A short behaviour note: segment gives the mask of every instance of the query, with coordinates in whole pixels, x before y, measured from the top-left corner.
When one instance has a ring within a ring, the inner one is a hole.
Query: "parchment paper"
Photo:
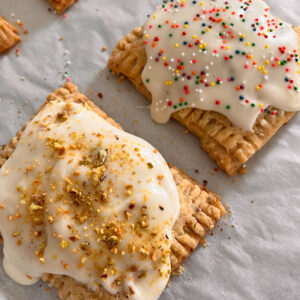
[[[204,179],[208,180],[208,188],[221,195],[224,202],[231,207],[232,215],[227,217],[207,240],[210,245],[205,248],[198,248],[184,265],[186,270],[183,275],[172,279],[171,285],[162,295],[161,300],[179,299],[185,300],[206,299],[300,299],[300,117],[300,113],[286,126],[260,151],[249,161],[247,175],[231,178],[220,171],[214,172],[215,165],[201,149],[198,139],[190,134],[186,134],[184,128],[174,121],[164,126],[157,125],[151,120],[147,101],[126,81],[120,83],[106,70],[99,74],[106,66],[108,57],[118,40],[136,26],[142,25],[146,19],[147,14],[151,14],[161,0],[81,0],[67,12],[67,18],[48,12],[49,4],[43,0],[0,0],[0,13],[14,24],[20,18],[29,34],[22,34],[23,42],[17,46],[20,50],[20,57],[15,56],[15,49],[0,57],[0,133],[0,145],[5,144],[39,107],[49,93],[64,83],[65,79],[59,72],[67,72],[73,82],[79,86],[80,90],[123,126],[129,132],[143,137],[159,149],[167,161],[183,169],[200,182]],[[0,299],[44,300],[57,299],[56,291],[45,292],[47,285],[41,282],[34,286],[24,287],[13,282],[0,266]],[[300,21],[300,9],[299,0],[267,0],[275,14],[297,26]],[[103,95],[102,100],[97,96],[100,91]],[[101,51],[102,47],[108,47],[105,52]],[[2,251],[0,247],[0,262],[2,259]]]

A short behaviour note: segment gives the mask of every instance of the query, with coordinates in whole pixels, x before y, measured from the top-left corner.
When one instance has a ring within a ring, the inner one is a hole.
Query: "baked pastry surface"
[[[273,116],[265,112],[260,114],[253,128],[253,132],[243,130],[233,125],[228,118],[219,113],[211,111],[206,111],[196,108],[187,108],[174,113],[171,116],[183,125],[200,139],[202,147],[217,164],[222,169],[230,175],[235,175],[239,168],[244,164],[260,149],[270,140],[275,133],[296,114],[293,112],[281,112]],[[143,27],[136,28],[118,42],[109,59],[108,67],[115,74],[125,75],[135,86],[137,90],[145,96],[150,102],[152,97],[142,81],[142,73],[147,60],[143,37]],[[300,27],[294,29],[300,38]]]
[[[59,14],[63,13],[66,9],[75,3],[75,0],[48,0],[50,4],[51,4],[58,14]]]
[[[178,268],[183,261],[190,255],[199,243],[204,242],[205,236],[209,231],[213,229],[217,221],[225,214],[225,210],[220,200],[219,196],[205,189],[195,181],[186,175],[179,169],[170,165],[170,169],[177,187],[180,199],[180,215],[173,228],[174,233],[174,241],[171,247],[172,252],[171,256],[172,270]],[[102,288],[96,293],[91,291],[84,285],[69,277],[48,274],[44,274],[42,279],[46,281],[51,285],[57,288],[59,295],[62,299],[118,299]],[[49,96],[46,102],[41,109],[50,101],[60,100],[61,101],[72,101],[82,103],[87,103],[91,108],[95,112],[109,123],[118,128],[122,127],[110,118],[101,110],[82,94],[78,92],[77,87],[71,83],[66,83],[64,87],[57,90]],[[11,140],[6,147],[5,145],[0,153],[0,168],[7,159],[11,156],[26,125],[23,129],[17,133]]]
[[[4,19],[1,16],[0,18],[0,53],[2,53],[6,51],[14,46],[19,42],[21,41],[21,39],[17,34],[17,30],[14,26],[9,23]]]

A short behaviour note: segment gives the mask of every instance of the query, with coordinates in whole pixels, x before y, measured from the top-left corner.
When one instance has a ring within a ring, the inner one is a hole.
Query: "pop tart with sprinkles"
[[[137,28],[118,43],[111,56],[109,66],[113,73],[122,74],[129,78],[135,85],[137,89],[151,101],[151,117],[158,123],[167,123],[171,116],[180,122],[191,132],[200,138],[202,147],[220,167],[230,175],[234,175],[283,125],[289,121],[300,108],[300,81],[299,40],[300,28],[295,28],[273,16],[267,4],[262,0],[243,1],[239,0],[226,1],[222,0],[172,0],[164,1],[150,17],[142,28]]]

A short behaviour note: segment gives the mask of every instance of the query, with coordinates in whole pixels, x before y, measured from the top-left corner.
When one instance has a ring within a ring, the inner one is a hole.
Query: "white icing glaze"
[[[300,71],[298,59],[295,52],[298,48],[296,35],[291,26],[274,18],[263,0],[242,1],[236,0],[227,1],[223,0],[176,0],[172,1],[168,0],[155,11],[144,26],[144,37],[147,56],[147,62],[142,75],[143,81],[152,96],[151,114],[154,120],[160,123],[164,123],[168,121],[172,113],[184,108],[192,107],[220,112],[229,118],[233,124],[245,130],[250,130],[253,126],[258,115],[262,112],[276,114],[276,111],[268,111],[268,107],[272,106],[285,111],[296,111],[300,109]]]
[[[4,267],[9,276],[21,284],[28,285],[36,283],[43,273],[60,274],[70,276],[94,290],[101,285],[112,294],[127,293],[131,299],[157,299],[166,286],[170,272],[170,259],[171,229],[179,214],[179,197],[172,175],[164,159],[153,147],[143,140],[120,130],[112,126],[85,105],[78,103],[66,103],[53,101],[37,114],[24,131],[14,152],[0,169],[0,231],[4,240]]]

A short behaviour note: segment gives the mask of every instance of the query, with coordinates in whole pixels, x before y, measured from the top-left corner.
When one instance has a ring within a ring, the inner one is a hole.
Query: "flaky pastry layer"
[[[58,14],[59,14],[63,13],[66,9],[75,3],[75,0],[48,0],[50,4],[51,4]]]
[[[4,19],[1,16],[0,18],[0,53],[2,53],[6,51],[11,48],[19,42],[21,41],[21,39],[17,34],[17,30],[14,26],[9,23]]]

